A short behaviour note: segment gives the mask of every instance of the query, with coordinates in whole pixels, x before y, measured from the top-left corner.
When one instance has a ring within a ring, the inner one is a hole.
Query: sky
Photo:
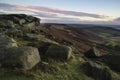
[[[46,23],[75,23],[98,24],[120,24],[120,0],[0,0],[0,14],[6,13],[7,14],[16,13],[14,14],[19,13],[17,14],[21,13],[35,16],[41,19],[41,22]]]

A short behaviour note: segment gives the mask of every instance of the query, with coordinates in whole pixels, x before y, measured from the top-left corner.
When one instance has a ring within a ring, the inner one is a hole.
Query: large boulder
[[[85,56],[89,58],[94,58],[102,56],[101,55],[99,50],[95,47],[92,48],[88,50],[88,51],[84,53]]]
[[[110,70],[109,72],[109,68],[103,65],[90,61],[85,63],[81,66],[85,69],[84,70],[86,75],[91,77],[95,79],[93,80],[112,80]]]
[[[103,60],[101,61],[107,64],[110,68],[116,70],[116,71],[120,71],[120,55],[116,54],[113,55],[112,53],[111,55],[107,55],[103,56],[99,59]]]
[[[55,59],[64,60],[69,60],[72,54],[72,49],[69,47],[61,45],[55,44],[53,44],[49,46],[45,54],[45,56]]]
[[[0,49],[0,62],[4,68],[5,67],[11,68],[9,67],[16,68],[20,68],[26,70],[28,70],[35,66],[36,64],[40,62],[40,56],[37,48],[31,47],[13,47],[15,48]]]
[[[0,36],[0,48],[4,48],[17,47],[17,45],[16,41],[12,38],[5,36]]]

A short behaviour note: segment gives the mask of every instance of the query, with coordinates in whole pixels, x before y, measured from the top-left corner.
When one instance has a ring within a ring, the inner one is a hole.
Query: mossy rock
[[[3,67],[12,68],[19,68],[24,70],[28,70],[35,66],[36,64],[40,62],[40,56],[37,48],[31,47],[15,47],[17,48],[12,48],[0,49],[0,63],[1,63]]]
[[[27,27],[31,29],[31,28],[34,29],[36,29],[34,28],[40,26],[40,19],[35,17],[30,16],[23,14],[3,14],[5,15],[0,15],[0,27],[11,28],[20,26],[18,27]]]
[[[0,48],[4,48],[17,47],[17,45],[16,41],[12,38],[6,36],[2,36],[1,34],[0,39]]]
[[[45,54],[45,56],[53,59],[60,60],[69,60],[72,54],[72,49],[70,47],[61,45],[53,44],[49,46]]]
[[[106,63],[111,69],[118,71],[120,71],[120,55],[116,54],[112,54],[110,55],[106,55],[101,57],[102,62]]]
[[[95,47],[94,47],[90,49],[86,52],[83,54],[88,58],[96,58],[102,56],[99,50]]]
[[[100,64],[90,61],[83,63],[83,65],[82,66],[86,75],[91,77],[95,79],[93,80],[112,80],[111,74],[109,68],[108,67],[103,65],[104,64]]]
[[[15,26],[12,21],[3,19],[0,19],[0,27],[5,28],[14,28]]]

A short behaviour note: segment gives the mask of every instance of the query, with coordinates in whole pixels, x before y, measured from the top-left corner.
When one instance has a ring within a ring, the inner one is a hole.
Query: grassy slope
[[[77,54],[73,54],[73,56],[71,60],[69,61],[55,61],[57,60],[43,58],[42,61],[43,62],[41,62],[35,66],[32,70],[26,71],[21,70],[17,69],[9,69],[0,67],[0,80],[94,80],[91,78],[86,76],[83,72],[80,66],[83,61],[84,63],[84,59],[82,58],[83,54],[84,53],[81,53]],[[18,38],[16,39],[19,46],[26,46],[32,43],[36,42],[36,40],[34,41],[33,39],[32,41],[30,40],[21,39]]]
[[[108,45],[115,46],[116,45],[120,45],[120,30],[118,30],[108,27],[90,27],[88,28],[83,28],[83,30],[92,32],[106,39],[105,44]]]
[[[107,37],[119,37],[120,35],[120,31],[112,28],[106,27],[91,27],[89,28],[84,28],[82,29],[87,30],[102,36]]]
[[[80,54],[75,54],[72,60],[67,62],[58,61],[52,60],[51,59],[47,60],[46,59],[41,62],[32,69],[32,70],[28,71],[16,70],[18,69],[14,70],[11,70],[0,68],[0,80],[93,80],[93,79],[85,75],[82,70],[80,66],[83,61],[84,63],[84,59],[82,58],[83,54],[82,56],[83,53],[78,53]],[[28,41],[25,41],[21,39],[20,39],[16,41],[18,42],[20,46],[24,46],[32,42]]]
[[[57,61],[49,59],[50,60],[45,60],[40,63],[31,70],[29,71],[15,70],[0,69],[0,72],[3,72],[1,73],[0,74],[0,80],[93,80],[85,75],[80,67],[80,65],[84,60],[82,59],[80,54],[77,54],[79,55],[75,55],[77,56],[75,57],[70,61],[67,62]]]

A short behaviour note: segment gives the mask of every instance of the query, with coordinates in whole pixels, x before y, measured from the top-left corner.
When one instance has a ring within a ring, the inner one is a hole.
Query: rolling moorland
[[[32,16],[30,16],[23,14],[3,14],[1,15],[0,16],[0,80],[120,80],[120,63],[119,65],[120,59],[120,30],[112,27],[95,25],[71,24],[49,24],[51,23],[42,24],[40,23],[40,19]]]

